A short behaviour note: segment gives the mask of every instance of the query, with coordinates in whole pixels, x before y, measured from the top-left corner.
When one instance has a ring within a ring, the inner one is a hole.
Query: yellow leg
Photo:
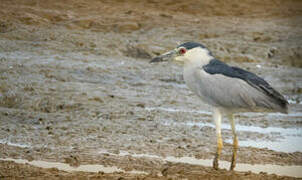
[[[221,153],[223,146],[223,144],[221,136],[217,137],[217,147],[216,152],[213,163],[213,168],[217,170],[218,170],[219,163],[218,163]]]
[[[213,113],[213,118],[215,122],[216,128],[217,145],[217,148],[215,156],[213,162],[213,168],[217,170],[219,166],[219,163],[218,163],[221,153],[223,147],[223,143],[221,135],[221,117],[222,119],[221,112],[218,110],[220,109],[215,109]]]
[[[236,159],[238,147],[238,141],[235,128],[235,122],[232,114],[228,116],[230,117],[229,118],[232,130],[233,138],[233,150],[232,159],[231,163],[230,170],[234,170],[234,169],[236,165]]]

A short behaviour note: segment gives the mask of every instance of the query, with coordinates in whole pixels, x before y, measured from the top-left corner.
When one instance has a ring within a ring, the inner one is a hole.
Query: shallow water
[[[266,148],[277,151],[290,153],[291,152],[302,152],[302,128],[288,128],[270,127],[264,128],[260,127],[250,126],[236,125],[236,131],[244,131],[262,133],[262,134],[279,133],[281,137],[282,138],[277,138],[273,141],[249,140],[251,139],[240,140],[239,142],[239,146],[246,147]],[[188,123],[184,123],[184,125],[187,125],[192,126],[196,125],[200,127],[211,127],[215,128],[216,127],[212,124],[208,123],[194,122],[190,122]],[[231,128],[229,124],[225,124],[223,123],[221,127],[222,129],[226,129],[230,130]],[[232,143],[232,138],[227,138],[229,139],[225,139],[225,142]]]
[[[277,151],[282,152],[289,152],[287,153],[296,152],[301,152],[302,150],[302,140],[301,136],[299,137],[291,136],[287,136],[277,141],[268,141],[250,140],[243,140],[239,141],[239,146],[244,147],[249,147],[264,148],[268,148],[268,149]],[[226,139],[225,142],[230,143],[234,142],[231,140],[233,139]]]
[[[288,128],[268,127],[266,128],[251,126],[236,125],[236,131],[240,131],[255,132],[265,134],[275,133],[279,133],[281,137],[279,138],[274,139],[274,141],[270,141],[266,140],[265,141],[257,140],[252,140],[248,139],[242,140],[239,141],[239,146],[246,147],[266,148],[277,151],[290,153],[291,152],[302,152],[302,129],[300,128]],[[209,123],[189,122],[190,123],[185,123],[183,124],[191,126],[196,125],[202,127],[211,127],[215,128],[215,126],[214,125]],[[223,123],[221,127],[222,129],[226,129],[231,130],[231,129],[230,125],[226,124]],[[227,138],[226,137],[225,142],[232,143],[232,139],[231,138]]]
[[[252,132],[264,134],[277,134],[281,135],[272,140],[261,140],[245,139],[239,141],[239,146],[246,147],[267,148],[271,150],[288,153],[293,152],[302,152],[302,128],[300,127],[293,128],[271,127],[266,127],[266,128],[254,126],[248,126],[236,124],[236,131],[239,132],[241,131],[246,132]],[[215,125],[213,123],[201,122],[182,122],[168,121],[164,121],[163,124],[168,126],[173,125],[193,126],[197,126],[201,128],[204,127],[210,127],[215,128]],[[154,110],[170,112],[199,113],[197,114],[209,115],[212,113],[205,111],[183,110],[171,108],[155,107],[150,107],[145,109],[149,111]],[[302,116],[302,114],[298,112],[294,113],[287,114],[275,113],[267,113],[266,115],[269,117],[298,117]],[[231,130],[230,124],[225,123],[221,123],[221,129]],[[261,113],[242,113],[243,116],[260,115],[258,114],[264,115]],[[230,138],[225,138],[224,142],[232,143],[232,137],[228,137]]]

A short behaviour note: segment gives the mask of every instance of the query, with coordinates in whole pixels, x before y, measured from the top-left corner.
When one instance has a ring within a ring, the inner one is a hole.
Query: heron
[[[238,67],[229,65],[215,58],[212,52],[203,45],[196,42],[187,42],[177,46],[176,48],[152,59],[150,63],[162,62],[167,61],[172,61],[183,65],[183,74],[184,80],[189,89],[195,93],[202,101],[212,107],[212,113],[216,128],[216,136],[217,144],[216,151],[213,162],[213,168],[217,170],[219,166],[219,160],[223,146],[223,143],[221,133],[221,120],[224,115],[228,118],[230,123],[233,137],[232,159],[231,160],[230,170],[234,170],[236,163],[236,159],[238,147],[238,140],[235,128],[234,113],[247,112],[275,112],[288,113],[288,103],[286,99],[267,82],[262,78],[253,73]]]

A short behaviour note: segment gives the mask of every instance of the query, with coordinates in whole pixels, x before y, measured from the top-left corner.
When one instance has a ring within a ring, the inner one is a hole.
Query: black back
[[[230,66],[223,62],[216,59],[212,59],[207,65],[203,66],[203,68],[207,73],[212,74],[220,74],[233,78],[238,78],[243,80],[253,87],[261,91],[272,98],[273,99],[282,107],[287,108],[288,103],[281,94],[272,88],[265,80],[253,73],[242,69],[237,67]]]

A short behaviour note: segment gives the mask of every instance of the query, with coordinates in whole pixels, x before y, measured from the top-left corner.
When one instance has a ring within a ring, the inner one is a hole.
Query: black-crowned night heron
[[[213,163],[213,168],[218,169],[218,162],[223,145],[221,134],[221,124],[222,114],[225,114],[229,118],[232,130],[233,138],[233,151],[230,169],[231,171],[235,168],[238,143],[233,115],[234,113],[241,112],[269,111],[287,113],[288,111],[288,102],[280,93],[275,90],[263,79],[252,73],[237,67],[230,66],[221,61],[217,60],[207,48],[199,43],[191,42],[180,44],[178,47],[151,60],[151,63],[172,60],[184,64],[184,73],[183,71],[184,80],[189,88],[204,102],[212,106],[213,108],[213,118],[216,126],[217,144],[217,149]]]

